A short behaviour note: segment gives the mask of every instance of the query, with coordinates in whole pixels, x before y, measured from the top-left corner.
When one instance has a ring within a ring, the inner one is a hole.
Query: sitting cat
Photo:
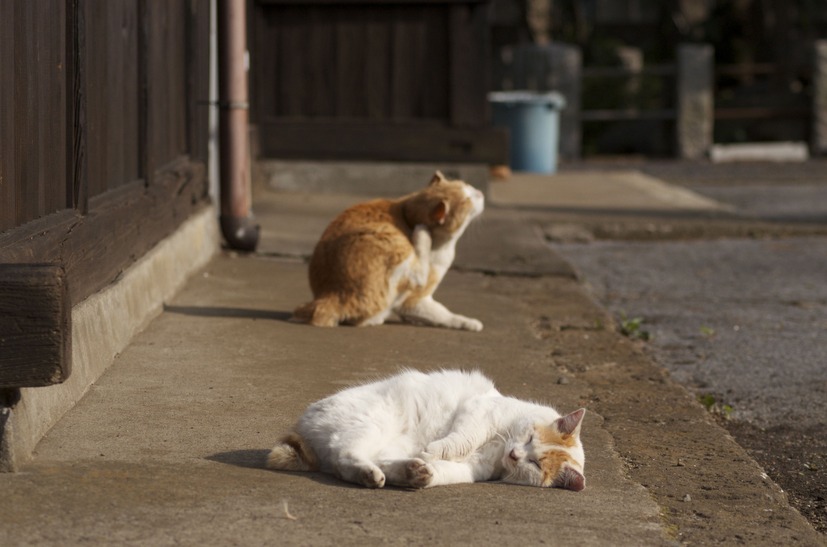
[[[335,326],[343,322],[361,326],[382,324],[393,311],[406,321],[444,327],[480,331],[483,326],[480,321],[453,313],[431,297],[453,262],[456,243],[470,222],[484,210],[484,198],[482,193],[462,181],[448,181],[438,170],[427,187],[420,191],[395,200],[379,199],[356,205],[344,211],[326,228],[315,248],[309,266],[309,278],[314,300],[296,309],[292,320],[319,326]]]
[[[552,408],[501,395],[490,380],[480,373],[446,370],[427,374],[416,371],[407,371],[384,380],[346,389],[310,405],[291,432],[269,454],[267,464],[270,469],[301,471],[320,471],[333,474],[344,480],[373,488],[380,488],[387,484],[415,488],[493,480],[525,485],[563,488],[580,492],[585,486],[583,449],[579,435],[585,408],[562,417]]]

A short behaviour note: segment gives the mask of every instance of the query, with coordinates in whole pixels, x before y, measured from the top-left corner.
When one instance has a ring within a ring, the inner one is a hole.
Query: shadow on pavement
[[[303,477],[320,484],[350,489],[362,489],[365,487],[340,480],[330,475],[319,472],[285,471],[281,470],[270,470],[266,468],[266,462],[270,449],[245,449],[217,453],[206,457],[207,460],[234,466],[251,469],[259,469],[271,471],[275,473]],[[411,490],[388,485],[387,488],[398,490]]]
[[[187,306],[169,305],[165,304],[163,308],[163,312],[185,315],[203,317],[242,318],[257,319],[265,319],[288,322],[293,312],[283,311],[251,309],[229,307],[205,306]]]

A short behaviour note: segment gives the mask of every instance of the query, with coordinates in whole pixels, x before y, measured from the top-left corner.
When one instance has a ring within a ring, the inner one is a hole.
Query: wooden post
[[[812,154],[818,156],[827,155],[827,40],[817,40],[814,45],[813,70],[813,119],[812,142]]]
[[[714,50],[712,46],[707,44],[680,44],[677,53],[677,86],[676,150],[679,157],[685,159],[699,159],[704,157],[709,150],[713,142],[714,110],[714,83],[713,76]]]
[[[60,266],[49,264],[0,264],[0,388],[41,387],[63,382],[68,378],[71,368],[71,308],[65,273]]]

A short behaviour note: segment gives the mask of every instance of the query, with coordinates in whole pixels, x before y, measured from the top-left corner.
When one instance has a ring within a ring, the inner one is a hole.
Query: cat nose
[[[519,459],[516,453],[515,449],[512,449],[509,454],[509,458],[516,462],[516,461],[520,460]]]

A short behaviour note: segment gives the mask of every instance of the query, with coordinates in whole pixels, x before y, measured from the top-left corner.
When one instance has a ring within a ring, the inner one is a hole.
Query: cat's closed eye
[[[531,463],[537,467],[539,469],[541,469],[541,467],[540,463],[536,460],[530,460],[530,464]]]

